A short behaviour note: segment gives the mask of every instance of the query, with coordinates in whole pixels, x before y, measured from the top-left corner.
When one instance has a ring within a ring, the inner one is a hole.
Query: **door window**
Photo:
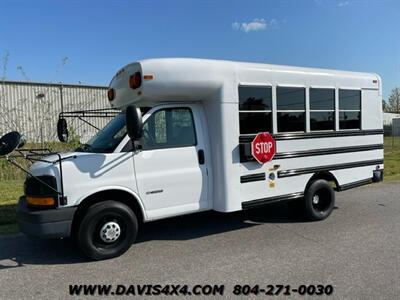
[[[179,147],[195,146],[197,144],[196,139],[195,129],[192,112],[189,108],[165,108],[167,109],[162,109],[155,112],[147,119],[143,126],[143,135],[141,139],[141,142],[143,150]]]

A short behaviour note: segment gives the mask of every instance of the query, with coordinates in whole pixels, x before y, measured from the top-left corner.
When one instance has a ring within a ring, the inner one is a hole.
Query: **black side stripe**
[[[267,178],[266,177],[265,173],[256,173],[258,174],[245,175],[240,177],[240,182],[243,183],[258,181],[263,181]]]
[[[354,136],[375,135],[379,135],[384,133],[383,129],[374,129],[370,130],[357,130],[341,131],[319,132],[297,133],[282,133],[274,134],[273,136],[275,140],[284,140],[305,139],[318,138],[333,137]],[[239,136],[239,143],[247,143],[252,141],[256,135]]]
[[[278,178],[282,178],[287,177],[300,175],[318,172],[325,171],[339,170],[342,169],[353,168],[366,166],[383,164],[384,160],[369,160],[367,161],[362,161],[349,163],[330,165],[313,167],[307,168],[303,168],[287,170],[278,171]]]
[[[355,182],[347,183],[349,184],[344,184],[339,186],[338,191],[344,191],[353,188],[368,184],[372,183],[373,182],[372,178],[367,178],[369,179],[360,180]]]
[[[369,145],[352,146],[344,147],[330,148],[311,150],[286,152],[277,153],[274,157],[274,159],[283,159],[300,157],[304,157],[320,155],[325,155],[345,153],[356,152],[375,150],[382,149],[384,148],[383,144],[373,144]]]
[[[274,156],[274,159],[285,159],[302,157],[306,157],[320,155],[328,155],[346,153],[358,152],[376,150],[380,150],[384,148],[384,144],[371,144],[369,145],[364,145],[343,147],[318,149],[297,151],[279,152]],[[240,144],[240,162],[242,163],[252,161],[256,160],[251,156],[250,151],[250,144]]]
[[[302,192],[297,192],[299,193],[295,193],[278,196],[265,198],[248,201],[242,202],[242,209],[248,209],[257,207],[265,205],[270,203],[282,201],[291,200],[300,198],[304,197],[304,193]]]

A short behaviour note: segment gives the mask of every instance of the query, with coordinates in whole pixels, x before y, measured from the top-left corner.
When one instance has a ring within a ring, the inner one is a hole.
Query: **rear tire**
[[[119,256],[126,252],[134,242],[136,238],[138,229],[138,224],[137,219],[134,213],[129,207],[122,203],[115,201],[105,201],[92,205],[88,210],[86,214],[83,218],[79,226],[77,240],[79,248],[90,258],[96,260],[101,260]]]
[[[327,218],[332,212],[334,208],[335,202],[335,194],[333,189],[329,183],[326,180],[320,179],[311,183],[311,184],[306,191],[304,200],[305,204],[305,211],[307,218],[313,221],[322,220]]]

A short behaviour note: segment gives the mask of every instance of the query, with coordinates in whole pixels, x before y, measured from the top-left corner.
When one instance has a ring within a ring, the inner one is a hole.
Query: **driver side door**
[[[142,200],[149,219],[155,219],[203,210],[208,208],[207,201],[208,179],[203,137],[203,133],[197,130],[202,128],[200,114],[202,109],[196,105],[163,106],[151,113],[144,123],[143,128],[143,136],[141,140],[142,150],[134,158],[136,177],[139,194]]]

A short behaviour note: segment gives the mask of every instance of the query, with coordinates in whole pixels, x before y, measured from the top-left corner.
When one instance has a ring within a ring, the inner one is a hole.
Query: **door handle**
[[[200,165],[203,165],[205,162],[204,150],[200,149],[199,151],[198,149],[198,160]]]

